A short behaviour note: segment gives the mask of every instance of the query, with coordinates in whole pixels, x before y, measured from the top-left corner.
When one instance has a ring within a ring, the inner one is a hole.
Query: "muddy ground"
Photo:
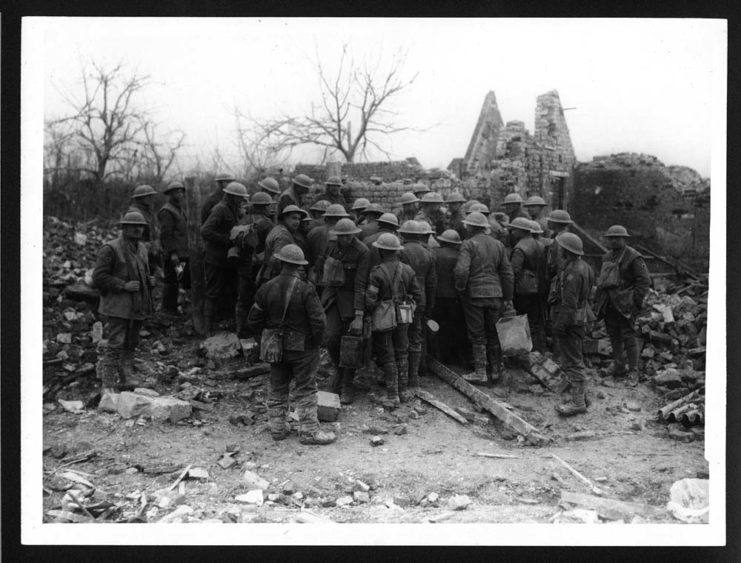
[[[172,521],[289,522],[320,518],[340,522],[556,522],[571,505],[560,502],[563,491],[591,494],[591,489],[551,456],[560,457],[602,490],[604,497],[644,505],[641,510],[624,518],[633,522],[677,522],[666,510],[671,484],[682,478],[708,476],[702,429],[694,429],[694,442],[671,440],[666,423],[656,421],[656,411],[667,402],[652,384],[644,382],[632,389],[624,382],[602,377],[598,369],[589,369],[592,404],[587,415],[560,419],[553,410],[560,397],[542,388],[524,371],[508,369],[508,382],[481,389],[506,403],[553,441],[544,447],[528,446],[491,417],[480,413],[466,426],[418,399],[387,413],[374,398],[379,392],[373,368],[359,372],[357,402],[343,407],[337,422],[321,425],[336,432],[339,440],[328,446],[299,445],[295,429],[287,440],[274,443],[267,429],[264,403],[267,375],[238,380],[233,373],[245,364],[240,358],[216,364],[197,357],[198,338],[165,328],[158,341],[167,343],[166,349],[154,345],[155,335],[144,336],[137,359],[138,375],[163,396],[185,390],[207,404],[176,424],[128,418],[95,409],[95,375],[78,379],[59,393],[58,398],[87,400],[86,408],[77,413],[65,411],[60,404],[46,403],[43,423],[44,521],[49,522],[70,506],[64,490],[72,483],[61,475],[71,469],[95,487],[83,487],[87,506],[104,507],[87,514],[76,511],[82,520],[97,515],[100,522],[155,522],[168,517]],[[452,407],[476,411],[469,399],[432,375],[422,380],[422,388]],[[242,476],[247,469],[269,481],[262,506],[234,500],[251,489]],[[207,470],[201,479],[187,478],[166,493],[187,465]],[[218,462],[225,452],[238,450],[233,465],[225,470]],[[471,503],[455,511],[455,495],[466,495]],[[372,447],[371,437],[380,436],[385,443]],[[513,457],[481,457],[478,453],[501,454]],[[322,368],[319,379],[322,384],[328,372]]]

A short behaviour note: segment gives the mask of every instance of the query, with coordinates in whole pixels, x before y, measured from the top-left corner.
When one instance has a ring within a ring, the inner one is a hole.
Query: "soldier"
[[[299,423],[299,443],[309,445],[323,445],[335,442],[335,433],[320,430],[317,414],[317,391],[315,375],[319,362],[319,350],[325,325],[325,316],[318,297],[312,285],[302,280],[298,271],[300,266],[308,264],[297,245],[287,244],[275,256],[282,264],[281,273],[260,287],[248,317],[248,324],[253,331],[263,331],[262,338],[267,338],[266,331],[280,331],[282,354],[280,361],[272,362],[268,394],[268,424],[273,440],[279,441],[288,437],[291,428],[287,420],[290,380],[294,380],[294,397]]]
[[[432,317],[441,326],[438,336],[440,360],[444,363],[462,365],[465,357],[465,352],[468,348],[465,331],[461,330],[465,323],[463,311],[458,293],[455,288],[454,269],[458,259],[461,245],[461,238],[455,230],[449,228],[438,237],[440,247],[432,249],[436,270],[437,284],[435,304]]]
[[[562,232],[568,232],[569,225],[573,224],[569,214],[564,210],[557,209],[552,211],[549,215],[547,220],[547,224],[549,232],[549,240],[544,241],[547,248],[547,261],[546,278],[549,285],[552,280],[562,268],[563,265],[560,260],[561,252],[559,254],[557,245],[554,245],[555,237]]]
[[[479,212],[473,212],[463,221],[472,235],[462,243],[459,257],[454,270],[455,284],[456,289],[461,296],[468,334],[471,343],[475,372],[464,375],[465,380],[475,383],[487,383],[487,358],[491,368],[491,378],[493,382],[499,378],[501,367],[500,347],[496,329],[496,323],[502,312],[503,302],[506,311],[512,310],[513,282],[512,269],[503,244],[485,233],[488,226],[487,218]]]
[[[238,284],[236,310],[236,330],[239,337],[243,338],[247,336],[247,316],[254,300],[256,289],[255,276],[264,258],[265,243],[268,235],[274,226],[269,211],[273,201],[269,194],[263,191],[259,191],[250,198],[250,205],[251,213],[245,215],[240,221],[240,226],[235,229],[241,229],[241,233],[235,237],[235,245],[239,248],[238,267]]]
[[[275,178],[267,177],[259,181],[257,185],[261,192],[262,192],[269,196],[271,200],[271,204],[269,211],[270,217],[274,222],[277,205],[277,199],[281,192],[280,184]]]
[[[339,204],[346,208],[348,204],[340,191],[342,184],[342,182],[340,178],[336,176],[330,176],[325,183],[325,193],[322,198],[327,200],[332,204]]]
[[[370,268],[380,263],[380,254],[377,248],[371,245],[379,238],[381,234],[386,233],[395,234],[399,228],[398,218],[392,213],[383,213],[378,219],[378,232],[370,236],[363,241],[369,248],[370,256]]]
[[[99,313],[106,316],[106,332],[108,336],[108,344],[98,362],[97,369],[98,376],[101,380],[101,394],[112,393],[118,390],[132,389],[141,384],[133,380],[133,360],[143,322],[153,311],[151,289],[154,285],[154,277],[150,275],[147,251],[141,240],[147,222],[140,213],[131,211],[126,213],[119,223],[121,230],[119,237],[103,245],[98,254],[93,273],[93,286],[100,291]]]
[[[448,208],[444,217],[444,226],[446,230],[451,229],[455,230],[458,234],[462,238],[465,231],[465,228],[462,222],[465,218],[465,214],[462,207],[466,200],[459,192],[454,192],[444,200]]]
[[[325,199],[320,199],[311,205],[309,209],[310,217],[306,219],[308,222],[306,229],[307,234],[315,227],[322,225],[324,225],[324,214],[328,207],[331,205],[329,201]],[[306,258],[311,262],[311,258],[307,256]]]
[[[522,208],[523,200],[518,192],[513,192],[506,195],[503,202],[504,208],[508,218],[508,222],[511,223],[517,217],[522,217],[529,220],[529,217]]]
[[[552,289],[549,300],[553,307],[554,331],[559,341],[561,365],[571,389],[571,397],[569,401],[556,406],[556,411],[562,416],[566,417],[587,412],[587,392],[583,358],[583,343],[585,331],[584,326],[588,317],[588,297],[594,282],[594,274],[589,265],[580,258],[583,254],[583,244],[579,237],[571,233],[562,233],[555,239],[559,250],[563,255],[564,269],[558,274],[556,283]]]
[[[486,233],[504,244],[506,248],[509,248],[509,231],[503,227],[501,223],[493,216],[491,216],[489,208],[484,203],[476,202],[470,206],[466,216],[473,212],[478,212],[482,214],[487,218],[489,225],[489,229]],[[464,239],[471,231],[464,231]]]
[[[440,234],[445,230],[443,216],[441,209],[443,199],[437,192],[430,192],[424,194],[420,203],[420,209],[415,218],[416,221],[424,221],[429,225],[434,234]]]
[[[422,361],[426,347],[424,328],[428,317],[434,308],[437,279],[433,255],[425,243],[431,232],[426,222],[412,221],[404,222],[398,232],[403,235],[404,245],[401,255],[401,261],[410,265],[414,271],[421,294],[421,300],[417,302],[413,321],[408,330],[409,340],[409,373],[408,382],[409,388],[413,390],[419,387],[419,375],[426,376],[426,362]]]
[[[299,208],[294,205],[289,205],[284,208],[278,217],[278,222],[271,230],[268,234],[265,241],[265,250],[263,263],[257,276],[256,284],[258,288],[267,281],[273,278],[279,274],[282,266],[276,255],[280,249],[289,244],[297,244],[297,239],[296,234],[299,228],[300,222],[304,216],[304,212]]]
[[[200,215],[201,213],[201,226],[205,223],[213,207],[223,199],[223,192],[228,184],[235,181],[235,179],[232,174],[221,173],[216,176],[215,182],[217,187],[215,191],[211,193],[204,203],[202,205]]]
[[[309,274],[309,278],[317,287],[319,291],[322,286],[322,272],[316,270],[316,264],[326,251],[329,240],[334,237],[330,235],[330,231],[340,219],[350,217],[345,209],[339,204],[330,204],[326,209],[323,216],[323,224],[315,227],[307,234],[308,243],[310,248],[311,266]]]
[[[366,222],[365,211],[370,204],[369,200],[361,197],[355,200],[351,208],[351,212],[355,218],[354,220],[357,226],[363,226]]]
[[[518,217],[510,225],[510,234],[513,249],[510,256],[510,261],[514,278],[514,290],[513,305],[518,314],[523,314],[527,315],[533,342],[533,349],[541,353],[545,351],[545,318],[542,310],[538,272],[543,258],[541,247],[532,236],[532,221]]]
[[[538,223],[546,235],[548,232],[547,219],[543,214],[546,204],[545,200],[539,196],[534,195],[529,197],[523,206],[529,217],[528,218]]]
[[[235,246],[231,236],[232,229],[238,223],[243,203],[248,196],[247,187],[237,182],[232,182],[225,188],[222,200],[213,207],[201,229],[201,234],[205,244],[205,267],[206,297],[204,305],[204,319],[207,335],[211,334],[211,326],[214,321],[226,318],[231,323],[234,319],[238,279],[236,262],[228,260],[229,251]]]
[[[384,214],[384,210],[379,204],[371,203],[365,210],[364,214],[367,222],[364,225],[360,226],[361,232],[358,236],[363,243],[370,236],[375,234],[379,231],[378,218]]]
[[[155,217],[153,205],[157,193],[150,185],[139,185],[134,189],[129,207],[126,212],[133,211],[140,213],[144,218],[147,224],[144,229],[141,241],[145,246],[147,250],[150,270],[156,277],[162,277],[162,271],[159,241],[159,228]]]
[[[412,193],[420,200],[423,198],[424,194],[431,192],[431,190],[426,184],[422,183],[417,183],[412,186]]]
[[[415,273],[410,266],[399,261],[398,254],[402,247],[398,239],[394,234],[386,232],[380,234],[372,244],[379,253],[382,261],[371,269],[366,294],[366,307],[375,319],[379,313],[379,307],[385,308],[386,318],[381,321],[387,321],[389,315],[393,326],[373,327],[374,348],[377,352],[377,361],[384,369],[386,393],[384,405],[392,409],[401,402],[408,402],[412,397],[408,389],[408,324],[397,317],[397,309],[410,299],[415,303],[421,302],[422,296],[416,281]]]
[[[623,352],[623,348],[627,352],[628,370],[628,380],[631,385],[636,385],[641,377],[638,370],[639,352],[634,324],[636,315],[641,309],[650,286],[650,278],[644,258],[634,249],[626,244],[626,238],[631,236],[622,225],[612,225],[603,236],[610,250],[602,259],[602,265],[597,284],[596,302],[597,306],[597,317],[604,320],[613,351],[614,364],[608,375],[623,378],[626,374]]]
[[[167,315],[178,316],[178,305],[179,287],[190,289],[189,247],[188,232],[188,219],[183,207],[185,192],[185,186],[180,182],[176,181],[169,184],[164,193],[167,197],[167,201],[158,212],[158,218],[160,226],[160,245],[164,259],[164,271],[162,301],[162,312]]]
[[[404,192],[400,197],[399,203],[402,205],[401,209],[397,214],[400,225],[409,220],[414,220],[418,211],[418,205],[419,199],[411,192]]]
[[[285,190],[280,196],[278,203],[277,212],[279,217],[282,213],[283,209],[289,205],[293,205],[299,208],[303,207],[303,196],[308,192],[312,185],[312,179],[302,173],[293,178],[291,187]]]
[[[334,392],[340,391],[340,400],[342,404],[354,403],[354,390],[353,381],[356,371],[351,368],[340,368],[339,363],[341,337],[346,334],[357,336],[362,334],[365,304],[365,295],[369,271],[369,250],[356,236],[360,231],[350,219],[342,217],[329,232],[337,238],[329,241],[323,256],[317,261],[316,270],[322,275],[321,282],[324,286],[321,299],[327,318],[327,325],[325,337],[326,346],[337,373],[332,386]]]

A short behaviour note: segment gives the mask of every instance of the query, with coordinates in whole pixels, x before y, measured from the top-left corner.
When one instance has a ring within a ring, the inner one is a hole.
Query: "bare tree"
[[[89,67],[82,69],[82,98],[64,96],[74,111],[71,115],[54,120],[52,124],[68,124],[73,131],[73,137],[78,149],[89,156],[89,162],[83,169],[92,174],[95,180],[100,181],[117,172],[112,165],[126,164],[132,157],[136,149],[132,147],[143,132],[148,122],[146,113],[137,107],[134,101],[135,96],[148,84],[149,77],[134,73],[128,74],[122,62],[109,69],[96,62],[92,62]]]
[[[268,133],[273,142],[288,148],[304,145],[316,145],[340,153],[347,162],[352,162],[360,155],[367,157],[367,150],[372,147],[386,155],[391,156],[380,143],[380,138],[412,128],[395,123],[396,114],[388,108],[394,99],[415,81],[417,74],[408,79],[402,78],[406,54],[397,51],[389,65],[382,70],[380,58],[373,65],[367,60],[356,66],[348,47],[344,44],[337,72],[331,76],[326,70],[317,51],[315,60],[321,96],[321,103],[313,103],[307,116],[287,116],[262,122],[260,130]]]
[[[271,123],[258,120],[241,113],[239,109],[235,107],[236,143],[238,151],[244,166],[244,176],[247,177],[264,174],[269,168],[274,167],[280,168],[285,166],[292,151],[292,148],[278,130],[274,128]]]
[[[148,121],[143,128],[143,139],[140,143],[141,151],[141,169],[146,170],[145,174],[150,177],[155,184],[161,183],[173,164],[178,152],[183,146],[185,139],[185,134],[181,131],[172,131],[161,135],[156,134],[157,124]]]

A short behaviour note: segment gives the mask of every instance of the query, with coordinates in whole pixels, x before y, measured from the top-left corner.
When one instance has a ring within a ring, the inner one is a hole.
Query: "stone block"
[[[173,424],[191,415],[192,411],[192,407],[187,401],[183,401],[172,397],[155,397],[151,399],[149,416],[154,420],[168,420]]]
[[[265,489],[269,486],[269,482],[255,473],[249,470],[245,470],[243,476],[243,480],[248,487],[256,489]]]
[[[221,332],[204,340],[200,345],[203,354],[210,359],[227,359],[235,357],[240,354],[242,349],[240,340],[235,333],[227,332]]]
[[[325,422],[333,422],[337,420],[341,407],[339,395],[330,392],[322,391],[317,391],[317,415],[319,420]]]

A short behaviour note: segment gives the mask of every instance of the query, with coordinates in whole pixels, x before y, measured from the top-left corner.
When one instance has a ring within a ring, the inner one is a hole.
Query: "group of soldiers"
[[[492,213],[487,205],[454,192],[446,198],[419,183],[400,196],[396,213],[364,198],[346,202],[338,176],[326,179],[324,192],[308,205],[304,200],[314,181],[303,173],[292,178],[291,186],[282,192],[275,178],[262,178],[255,193],[225,173],[216,178],[217,189],[204,201],[200,215],[205,267],[204,321],[209,335],[217,324],[260,341],[262,358],[272,363],[267,403],[270,434],[276,441],[288,437],[288,389],[293,378],[301,444],[329,444],[337,437],[318,428],[316,381],[320,347],[326,348],[335,370],[329,386],[345,405],[355,401],[354,376],[361,362],[348,362],[346,355],[355,342],[370,339],[370,358],[378,366],[383,405],[390,409],[410,400],[427,371],[427,350],[442,361],[467,367],[464,379],[477,384],[497,383],[504,371],[496,323],[502,316],[527,315],[534,350],[556,354],[567,377],[562,390],[567,399],[555,408],[563,417],[587,412],[588,399],[582,349],[587,324],[604,318],[616,360],[610,374],[636,384],[639,378],[638,351],[634,322],[651,282],[641,255],[626,244],[629,233],[621,225],[612,226],[603,234],[610,250],[603,258],[599,277],[585,260],[581,237],[569,231],[573,221],[565,210],[555,209],[545,216],[546,202],[536,195],[524,202],[518,193],[510,193],[502,200],[503,211]],[[167,201],[154,215],[151,202],[157,191],[147,185],[135,188],[130,207],[121,220],[121,235],[101,248],[92,279],[101,292],[100,313],[107,316],[108,345],[97,364],[104,393],[132,386],[132,361],[143,320],[154,311],[152,291],[159,278],[162,284],[161,314],[178,318],[180,289],[189,289],[188,215],[184,211],[185,186],[173,181],[164,191]]]

